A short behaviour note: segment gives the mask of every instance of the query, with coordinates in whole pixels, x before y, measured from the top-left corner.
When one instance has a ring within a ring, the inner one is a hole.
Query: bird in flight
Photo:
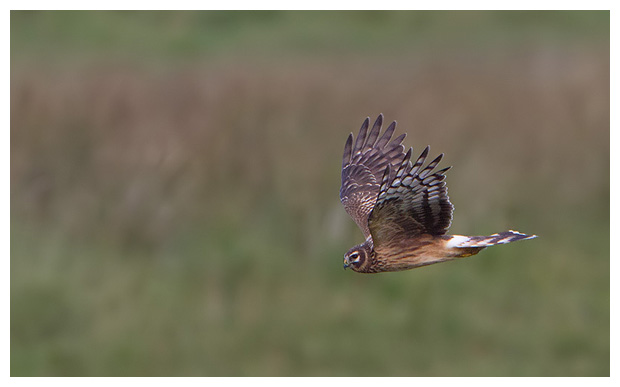
[[[352,132],[345,143],[342,167],[340,198],[347,212],[361,229],[366,239],[363,243],[353,247],[344,255],[344,267],[362,273],[373,273],[406,270],[474,255],[486,247],[537,237],[510,230],[486,236],[445,235],[452,221],[453,206],[449,200],[444,174],[452,167],[434,170],[444,155],[440,155],[424,166],[431,147],[426,147],[416,161],[412,163],[412,148],[405,153],[402,143],[405,133],[391,140],[396,126],[395,120],[380,136],[384,116],[380,114],[369,132],[369,117],[364,121],[355,141]]]

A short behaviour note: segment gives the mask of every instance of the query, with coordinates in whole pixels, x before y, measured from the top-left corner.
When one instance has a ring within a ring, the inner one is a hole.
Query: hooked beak
[[[349,264],[346,259],[344,260],[343,269],[346,270],[349,266]]]

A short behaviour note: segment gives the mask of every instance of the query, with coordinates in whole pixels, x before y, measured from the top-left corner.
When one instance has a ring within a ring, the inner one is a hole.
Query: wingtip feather
[[[344,150],[343,155],[342,168],[344,169],[346,166],[351,160],[351,154],[353,138],[353,133],[350,133],[346,141]]]

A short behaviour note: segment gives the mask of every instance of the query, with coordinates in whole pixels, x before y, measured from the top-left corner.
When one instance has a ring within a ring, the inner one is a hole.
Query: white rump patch
[[[452,238],[448,240],[446,246],[449,248],[455,247],[459,247],[462,244],[470,240],[470,238],[466,236],[458,235],[453,235]]]

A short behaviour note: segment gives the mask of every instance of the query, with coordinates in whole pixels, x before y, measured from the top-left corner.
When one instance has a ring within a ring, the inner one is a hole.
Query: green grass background
[[[91,12],[12,12],[11,23],[11,376],[604,376],[610,373],[609,318],[609,12]],[[456,208],[451,233],[482,235],[510,229],[539,234],[539,239],[489,249],[470,259],[399,273],[364,275],[342,270],[342,254],[363,237],[339,204],[340,158],[346,135],[381,112],[408,136],[404,143],[418,153],[429,143],[433,154],[445,152],[450,197]]]

